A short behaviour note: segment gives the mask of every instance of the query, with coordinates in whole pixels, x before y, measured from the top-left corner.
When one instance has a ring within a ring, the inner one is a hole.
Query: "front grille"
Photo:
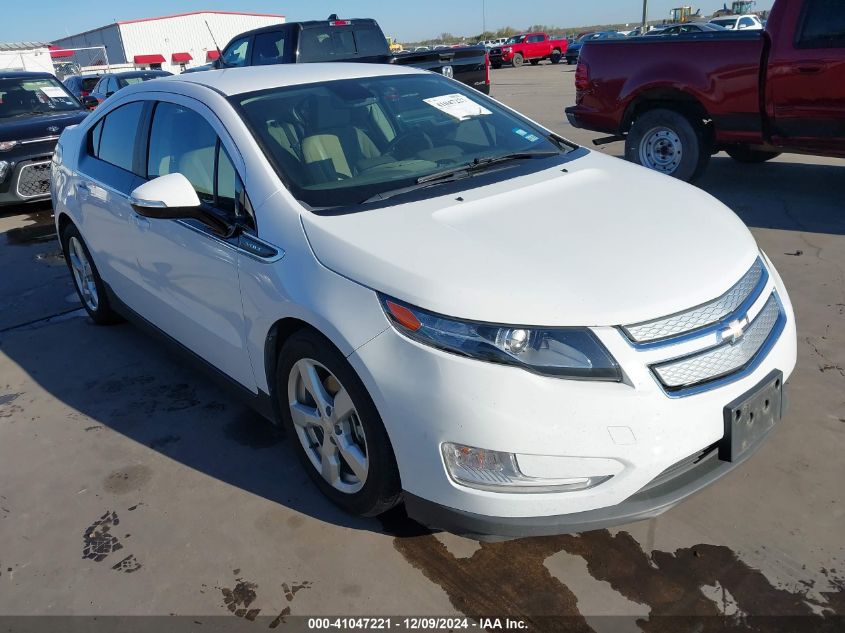
[[[651,369],[665,389],[672,394],[683,395],[685,391],[717,380],[753,366],[755,360],[762,357],[765,347],[779,335],[785,318],[777,293],[773,292],[763,308],[749,325],[743,335],[735,342],[727,341],[703,351],[669,361],[652,365]]]
[[[21,198],[27,199],[49,195],[50,191],[51,161],[44,161],[42,162],[30,163],[21,168],[18,176],[17,189],[17,195]]]
[[[744,305],[750,305],[759,295],[766,283],[768,276],[762,261],[758,258],[754,264],[740,280],[724,294],[709,302],[683,312],[641,323],[622,327],[623,331],[635,345],[654,344],[690,334],[715,325]]]

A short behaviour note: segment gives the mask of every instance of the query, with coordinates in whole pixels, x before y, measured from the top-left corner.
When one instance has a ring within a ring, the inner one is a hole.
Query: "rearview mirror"
[[[134,189],[130,194],[129,203],[138,215],[153,219],[194,219],[200,221],[221,236],[228,237],[232,235],[236,227],[211,211],[203,209],[197,194],[189,180],[182,173],[171,173],[151,180]]]

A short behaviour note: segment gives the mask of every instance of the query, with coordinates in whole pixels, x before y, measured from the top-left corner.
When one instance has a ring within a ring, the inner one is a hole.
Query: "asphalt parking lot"
[[[0,615],[188,615],[192,622],[241,624],[246,630],[271,627],[301,615],[512,615],[526,618],[538,630],[651,631],[690,630],[654,616],[724,615],[742,626],[753,626],[744,616],[806,616],[800,623],[834,631],[845,614],[845,467],[845,160],[785,155],[765,165],[742,165],[720,154],[698,185],[737,211],[783,276],[795,307],[799,333],[798,366],[789,384],[790,410],[771,440],[746,465],[657,519],[583,534],[483,544],[448,534],[431,534],[396,512],[379,520],[355,520],[336,511],[309,482],[284,438],[204,376],[133,326],[95,327],[80,310],[56,240],[35,227],[49,222],[49,208],[0,210],[0,446]],[[575,141],[588,145],[594,134],[573,129],[564,121],[563,108],[574,101],[573,66],[541,66],[493,71],[493,96]],[[795,630],[790,619],[766,620],[767,630]],[[683,214],[683,200],[662,200],[655,191],[655,204],[673,204]],[[618,142],[599,150],[618,157],[623,151]],[[562,201],[589,211],[590,199]],[[608,614],[640,618],[607,619]]]

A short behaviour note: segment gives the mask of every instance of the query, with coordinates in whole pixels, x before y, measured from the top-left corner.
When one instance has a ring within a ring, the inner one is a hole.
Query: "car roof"
[[[161,70],[132,70],[128,71],[123,71],[111,73],[104,73],[102,76],[128,77],[143,76],[151,74],[167,76],[171,74],[167,71]]]
[[[325,26],[329,25],[329,20],[310,20],[312,21],[291,22],[279,23],[257,28],[237,34],[229,40],[239,39],[243,37],[269,32],[274,32],[298,26],[305,28],[316,26]],[[352,27],[360,24],[371,25],[376,24],[375,19],[365,18],[355,18],[353,19],[344,19],[338,21],[349,22]]]
[[[338,80],[401,75],[429,75],[428,71],[406,66],[398,66],[391,64],[371,64],[336,62],[270,65],[213,70],[169,76],[156,81],[159,88],[166,82],[184,82],[206,86],[228,96],[246,93],[264,89],[301,85]]]
[[[55,78],[53,74],[45,72],[29,71],[0,71],[0,79],[17,78]]]

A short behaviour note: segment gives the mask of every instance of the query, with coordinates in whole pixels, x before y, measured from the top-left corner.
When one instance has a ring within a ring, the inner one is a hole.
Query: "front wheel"
[[[703,126],[694,124],[687,116],[674,110],[660,108],[647,111],[635,120],[626,138],[625,149],[625,156],[627,160],[684,181],[693,181],[701,175],[709,162],[710,154],[704,139]]]
[[[285,430],[308,474],[326,496],[345,511],[360,516],[375,516],[386,511],[398,503],[402,495],[398,471],[390,442],[378,412],[361,380],[343,356],[327,339],[308,329],[294,334],[284,345],[278,359],[276,391]]]
[[[741,146],[736,146],[725,150],[727,154],[735,160],[739,162],[752,164],[765,162],[775,158],[781,154],[781,152],[756,150]]]
[[[522,54],[517,53],[514,57],[512,61],[513,66],[516,67],[520,67],[524,64],[524,59]]]
[[[99,325],[109,325],[123,321],[122,317],[111,308],[104,284],[94,263],[90,253],[77,227],[69,223],[62,232],[61,242],[65,259],[72,276],[77,293],[86,311],[94,322]]]

